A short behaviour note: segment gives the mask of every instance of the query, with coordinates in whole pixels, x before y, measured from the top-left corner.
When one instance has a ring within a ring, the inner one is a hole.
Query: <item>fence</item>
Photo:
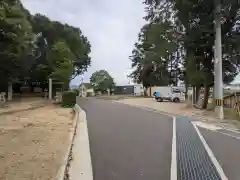
[[[238,102],[236,103],[234,108],[237,115],[238,116],[240,116],[240,103]]]
[[[240,92],[235,92],[233,93],[228,95],[224,97],[223,103],[225,108],[234,108],[237,115],[238,116],[240,116]]]

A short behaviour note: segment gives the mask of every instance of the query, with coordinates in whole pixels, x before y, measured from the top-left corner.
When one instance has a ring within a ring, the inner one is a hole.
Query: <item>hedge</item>
[[[76,88],[71,91],[75,91],[77,94],[78,96],[79,92],[79,89]]]
[[[76,104],[76,100],[77,92],[75,91],[65,91],[64,93],[63,91],[62,98],[62,106],[67,107],[72,107]]]

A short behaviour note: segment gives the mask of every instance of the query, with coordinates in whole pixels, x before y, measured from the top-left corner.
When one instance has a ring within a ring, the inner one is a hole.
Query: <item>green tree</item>
[[[129,57],[132,62],[132,67],[136,69],[130,75],[136,82],[144,84],[143,85],[146,89],[151,86],[163,86],[177,83],[176,78],[174,78],[176,73],[179,69],[178,68],[179,62],[178,64],[175,57],[174,59],[174,54],[177,48],[177,44],[174,40],[173,26],[171,22],[163,18],[159,18],[159,19],[148,22],[141,30],[139,34],[139,39],[135,46],[134,50],[132,52],[132,56]],[[165,11],[161,13],[162,17],[169,16],[169,12]]]
[[[38,81],[42,84],[44,84],[47,80],[52,70],[50,66],[49,67],[50,61],[49,55],[52,49],[53,48],[49,47],[45,38],[41,36],[41,33],[39,33],[39,34],[35,36],[35,47],[33,50],[33,57],[34,61],[30,69],[28,76],[33,80]]]
[[[183,47],[184,49],[183,66],[185,83],[190,84],[197,87],[204,86],[205,90],[203,108],[207,107],[209,87],[213,85],[214,81],[213,82],[214,48],[214,23],[213,19],[214,15],[214,1],[210,1],[206,0],[200,1],[184,0],[186,1],[176,0],[158,1],[150,0],[146,0],[147,5],[148,17],[150,21],[156,21],[159,17],[159,13],[168,9],[173,13],[172,18],[173,22],[181,36],[179,39],[179,33],[176,37],[180,45],[179,47]],[[240,45],[238,39],[240,34],[238,28],[239,15],[238,14],[239,5],[237,1],[226,1],[226,4],[222,4],[222,12],[221,16],[222,22],[223,55],[223,79],[225,83],[229,82],[239,71],[238,53]]]
[[[2,90],[6,91],[7,83],[16,80],[27,80],[31,85],[31,81],[40,81],[43,88],[49,77],[51,77],[59,81],[64,82],[65,89],[67,90],[70,80],[85,72],[91,63],[91,59],[89,55],[91,47],[89,41],[82,33],[80,29],[72,26],[55,21],[52,21],[43,15],[37,14],[33,16],[23,6],[19,0],[13,0],[11,1],[5,0],[0,1],[0,24],[1,28],[0,33],[0,63],[1,61],[0,70],[0,88],[5,87]]]
[[[108,89],[110,89],[114,88],[115,84],[114,80],[109,73],[105,70],[101,70],[94,72],[91,77],[90,82],[95,91],[107,92]]]
[[[32,38],[31,30],[31,26],[27,18],[21,3],[19,0],[8,1],[6,0],[2,0],[0,3],[0,24],[1,28],[0,33],[0,40],[1,38],[0,45],[0,74],[1,80],[0,80],[2,84],[6,84],[7,82],[12,81],[20,75],[23,70],[24,70],[28,54],[30,52],[32,44],[31,42]],[[0,85],[2,88],[6,86]]]
[[[91,57],[90,59],[89,54],[91,51],[91,47],[90,43],[87,38],[83,35],[80,29],[72,26],[55,21],[52,21],[45,16],[44,16],[40,14],[35,14],[37,15],[33,16],[32,21],[33,30],[36,34],[41,33],[43,38],[47,41],[48,47],[51,49],[52,46],[59,41],[65,41],[66,44],[73,54],[74,55],[72,59],[73,64],[74,66],[74,70],[72,75],[72,79],[79,75],[84,73],[90,65],[91,63]],[[45,62],[47,61],[46,59]]]
[[[49,67],[51,68],[51,72],[50,77],[56,80],[60,81],[64,83],[64,88],[66,91],[69,87],[69,83],[73,72],[73,66],[72,59],[74,55],[73,54],[66,44],[67,43],[63,42],[60,41],[53,45],[50,55],[51,63],[50,61]]]

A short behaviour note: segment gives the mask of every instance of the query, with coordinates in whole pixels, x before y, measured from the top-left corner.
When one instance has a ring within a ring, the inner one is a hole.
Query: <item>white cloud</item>
[[[133,46],[133,45],[137,39],[137,35],[145,21],[141,18],[145,15],[144,10],[144,6],[140,0],[123,0],[119,1],[107,0],[84,0],[86,1],[73,0],[22,0],[25,7],[29,9],[31,13],[41,13],[48,16],[51,19],[70,24],[74,26],[80,27],[84,34],[90,41],[92,48],[91,50],[92,64],[87,73],[84,74],[84,80],[88,81],[90,76],[95,70],[104,69],[108,70],[111,75],[113,76],[117,83],[128,83],[126,75],[130,73],[130,69],[131,63],[129,59]],[[77,77],[73,82],[75,84],[79,84],[81,78]]]

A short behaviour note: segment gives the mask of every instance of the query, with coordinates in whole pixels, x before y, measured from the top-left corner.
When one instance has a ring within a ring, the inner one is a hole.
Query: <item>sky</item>
[[[103,69],[107,70],[114,79],[117,84],[123,85],[128,83],[127,75],[131,73],[131,62],[129,58],[133,49],[134,44],[137,40],[138,32],[139,34],[141,28],[144,24],[143,16],[145,15],[144,9],[144,5],[142,4],[142,0],[118,0],[120,1],[112,0],[21,0],[25,6],[32,14],[39,13],[43,14],[54,20],[69,24],[80,28],[85,36],[87,37],[91,44],[91,54],[92,62],[91,66],[83,76],[84,82],[88,82],[91,74],[97,70]],[[71,84],[81,84],[81,77],[78,77],[73,80]]]

